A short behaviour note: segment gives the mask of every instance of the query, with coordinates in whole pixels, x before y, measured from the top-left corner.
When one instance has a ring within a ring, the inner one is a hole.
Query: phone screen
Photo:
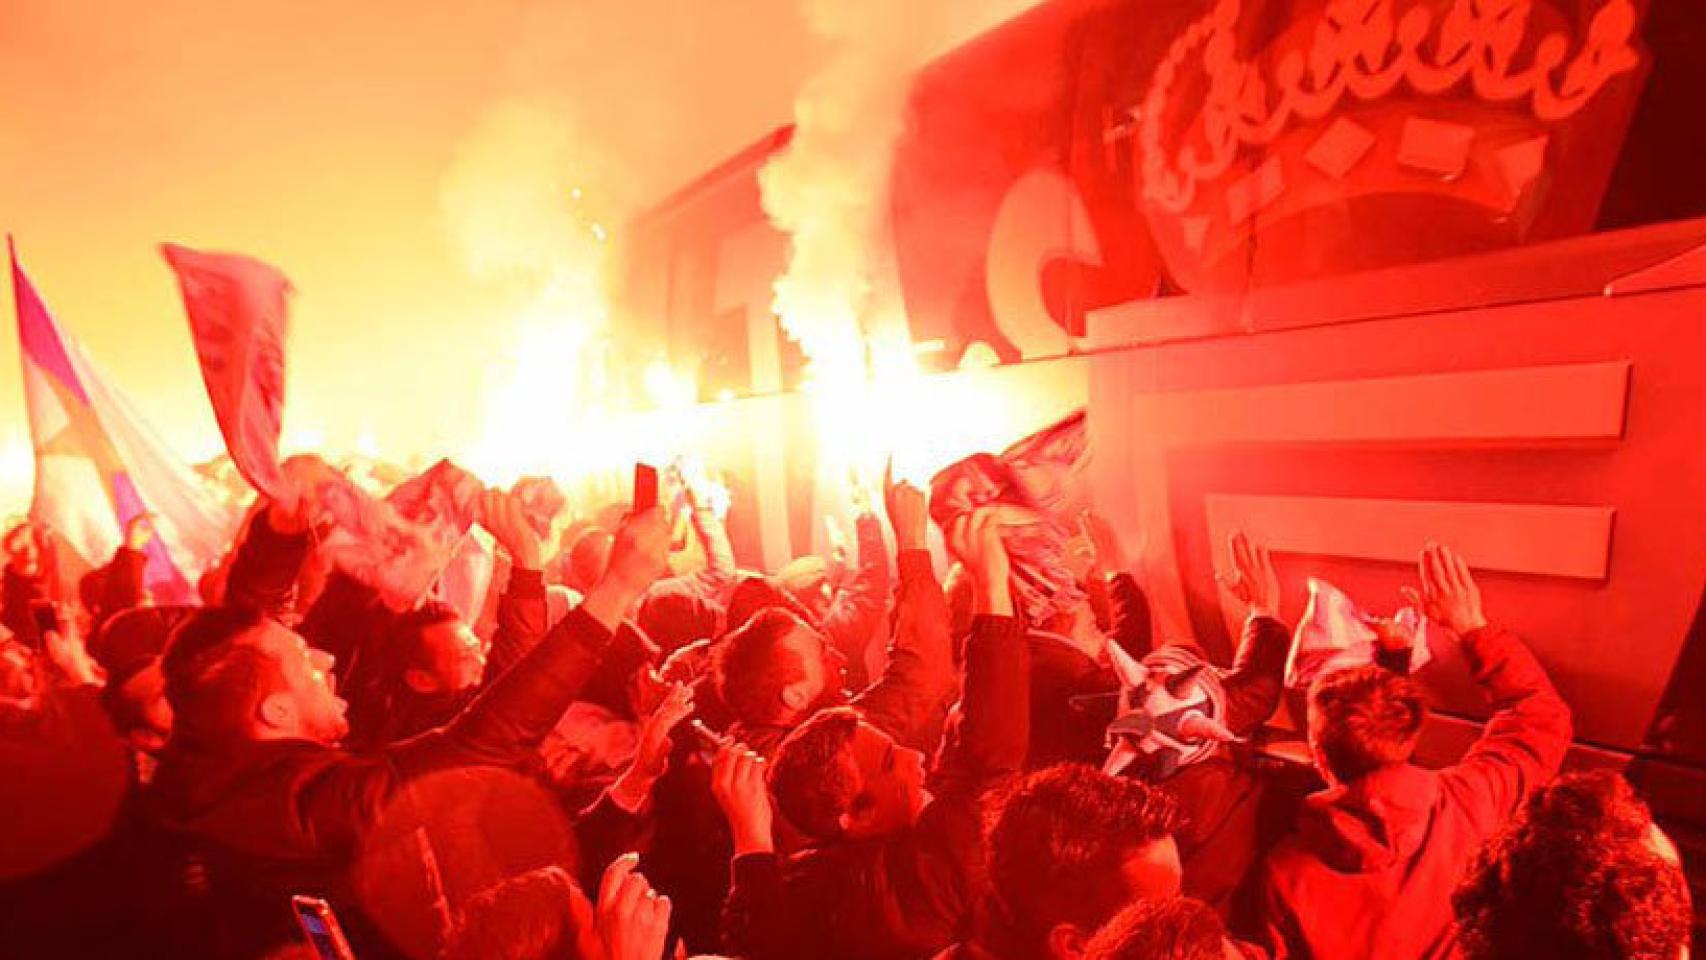
[[[293,898],[292,902],[300,927],[319,960],[354,960],[354,955],[337,922],[331,907],[322,899],[297,896]]]
[[[658,473],[656,468],[647,464],[640,463],[635,465],[633,500],[633,508],[636,513],[651,509],[658,504]]]

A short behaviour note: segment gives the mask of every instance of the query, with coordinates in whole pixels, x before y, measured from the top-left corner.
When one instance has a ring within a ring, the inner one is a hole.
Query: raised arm
[[[606,645],[634,600],[667,569],[668,530],[660,507],[629,518],[617,532],[608,569],[580,606],[568,615],[520,662],[484,688],[480,695],[444,729],[428,735],[442,741],[427,753],[438,764],[520,762],[540,744],[597,668]],[[441,759],[435,752],[440,748],[447,752]]]
[[[418,776],[445,769],[474,765],[518,766],[528,759],[591,677],[625,609],[665,568],[669,537],[660,508],[629,518],[618,533],[606,573],[581,606],[564,618],[521,662],[488,685],[449,724],[366,757],[327,752],[328,762],[293,788],[285,802],[291,805],[293,819],[311,844],[326,850],[344,846],[363,835],[398,787]]]
[[[1264,725],[1278,708],[1283,690],[1283,675],[1291,639],[1289,630],[1279,618],[1280,592],[1277,575],[1267,547],[1254,543],[1240,530],[1231,536],[1230,548],[1235,573],[1224,579],[1230,591],[1246,606],[1246,616],[1240,643],[1232,668],[1223,680],[1227,698],[1227,726],[1238,736],[1245,736]]]
[[[711,482],[701,469],[689,474],[686,479],[686,488],[691,524],[705,556],[705,567],[694,575],[698,583],[718,599],[723,599],[734,584],[737,574],[732,545],[727,532],[728,493]]]
[[[809,955],[810,944],[804,943],[802,912],[789,903],[782,862],[774,850],[772,801],[765,780],[765,760],[742,744],[730,741],[719,749],[712,766],[712,791],[729,824],[733,842],[730,890],[723,907],[722,924],[725,941],[742,956],[754,960],[784,960]]]
[[[269,503],[257,510],[250,518],[231,564],[225,587],[225,603],[258,608],[276,617],[285,614],[292,603],[295,585],[310,548],[308,514],[305,506]]]
[[[887,554],[880,517],[866,509],[860,513],[855,522],[858,557],[854,573],[836,593],[822,619],[822,628],[829,640],[849,661],[850,674],[861,676],[867,648],[878,631],[889,600],[891,585]]]
[[[1117,535],[1107,521],[1089,510],[1080,516],[1080,531],[1091,547],[1092,568],[1090,572],[1091,588],[1100,591],[1109,606],[1109,638],[1134,659],[1140,660],[1152,650],[1154,644],[1152,618],[1146,595],[1130,572],[1126,557]]]
[[[485,668],[484,682],[491,683],[529,653],[546,634],[549,627],[543,564],[543,538],[528,520],[520,499],[504,491],[493,489],[487,491],[482,505],[481,522],[511,558],[509,581],[498,605],[497,622]]]
[[[1029,648],[1024,621],[1016,616],[1010,588],[1011,564],[1000,536],[998,516],[993,508],[981,508],[956,521],[948,532],[951,546],[973,578],[975,613],[971,636],[966,645],[966,671],[959,736],[943,765],[943,782],[974,797],[995,779],[1021,770],[1029,749],[1030,687]]]
[[[147,600],[144,582],[144,577],[147,560],[145,550],[155,535],[151,518],[146,513],[135,516],[126,526],[124,544],[119,547],[106,567],[95,609],[89,611],[100,618],[93,626],[98,631],[100,625],[117,613],[142,605]]]
[[[935,575],[927,544],[928,507],[925,493],[911,485],[890,483],[886,491],[887,510],[895,530],[900,578],[894,633],[883,675],[856,699],[867,721],[891,734],[900,744],[933,753],[939,741],[942,723],[957,691],[946,597]]]
[[[1512,632],[1488,624],[1483,612],[1480,594],[1466,561],[1448,548],[1431,544],[1423,552],[1421,601],[1428,616],[1457,632],[1474,679],[1486,693],[1494,710],[1481,737],[1469,750],[1462,761],[1442,774],[1444,788],[1461,796],[1482,830],[1490,833],[1514,813],[1530,792],[1557,773],[1572,738],[1571,712],[1532,653]]]

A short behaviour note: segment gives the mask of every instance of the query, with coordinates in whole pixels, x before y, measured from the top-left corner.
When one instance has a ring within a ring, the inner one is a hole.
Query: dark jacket
[[[1556,774],[1571,739],[1570,712],[1531,653],[1513,634],[1493,626],[1464,636],[1462,647],[1475,678],[1492,701],[1493,713],[1481,738],[1457,765],[1437,771],[1402,764],[1311,796],[1295,828],[1270,854],[1263,876],[1263,904],[1267,938],[1277,957],[1342,958],[1441,958],[1457,954],[1450,896],[1478,847],[1513,815],[1528,794]]]
[[[965,693],[957,741],[949,746],[933,784],[933,796],[915,826],[881,838],[831,842],[805,850],[784,864],[775,854],[740,856],[733,864],[733,885],[725,911],[725,932],[732,950],[752,960],[788,960],[792,958],[910,958],[928,955],[949,945],[961,934],[972,905],[986,885],[979,800],[987,787],[1021,769],[1028,745],[1029,649],[1022,620],[979,616],[967,645]]]
[[[883,676],[851,701],[865,719],[906,745],[934,754],[947,712],[958,690],[949,637],[946,602],[927,551],[904,551],[896,558],[899,575],[893,638]],[[719,939],[720,912],[729,889],[727,865],[733,849],[725,820],[709,794],[709,769],[701,744],[691,737],[677,737],[676,757],[656,792],[656,832],[652,849],[643,866],[647,877],[675,903],[674,927],[695,950],[714,950]],[[728,733],[762,755],[772,756],[791,727],[735,725]]]
[[[1262,828],[1264,782],[1258,771],[1254,751],[1246,744],[1227,744],[1207,758],[1156,782],[1158,786],[1176,799],[1185,819],[1176,837],[1184,872],[1183,893],[1216,907],[1224,919],[1231,919],[1234,898],[1269,845]],[[1239,738],[1252,736],[1271,718],[1281,699],[1284,666],[1292,639],[1284,624],[1270,617],[1253,617],[1247,620],[1233,668],[1222,678],[1227,698],[1227,725]]]
[[[88,573],[79,582],[80,599],[91,617],[91,635],[97,632],[106,621],[117,614],[142,604],[146,598],[144,579],[147,557],[145,553],[122,545],[106,565]]]
[[[513,668],[495,679],[447,726],[365,756],[309,741],[234,742],[222,747],[169,743],[147,798],[154,817],[206,871],[217,900],[218,952],[250,955],[294,937],[288,897],[297,892],[345,899],[350,865],[358,843],[384,809],[416,778],[435,771],[479,765],[517,767],[526,761],[596,669],[610,633],[583,611],[566,617]],[[232,599],[257,596],[257,584],[241,577],[245,557],[240,551],[231,582]]]
[[[1077,762],[1100,766],[1106,754],[1105,729],[1113,717],[1119,683],[1110,666],[1088,655],[1069,638],[1035,629],[1031,633],[1031,712],[1030,751],[1025,768],[1038,769],[1064,762]],[[1151,619],[1146,597],[1132,576],[1118,573],[1105,579],[1106,595],[1110,607],[1108,640],[1139,660],[1152,648]]]
[[[851,576],[837,588],[820,621],[820,627],[833,645],[847,658],[850,681],[856,686],[865,684],[869,675],[866,660],[867,651],[882,626],[882,618],[888,604],[891,585],[887,551],[884,541],[882,523],[874,514],[864,513],[855,520],[855,537],[858,554],[855,568]]]

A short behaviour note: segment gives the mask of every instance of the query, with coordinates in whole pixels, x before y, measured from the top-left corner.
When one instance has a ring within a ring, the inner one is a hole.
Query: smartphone
[[[657,469],[649,464],[637,463],[635,467],[633,497],[633,512],[638,513],[651,509],[658,505],[659,485],[659,478]]]
[[[297,895],[292,897],[292,907],[299,925],[318,960],[355,960],[355,955],[344,934],[329,903],[319,898]]]

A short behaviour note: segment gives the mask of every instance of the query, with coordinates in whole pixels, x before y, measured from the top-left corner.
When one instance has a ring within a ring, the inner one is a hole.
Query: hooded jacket
[[[1492,701],[1493,711],[1482,736],[1457,765],[1435,771],[1408,764],[1387,768],[1310,796],[1295,828],[1270,854],[1263,876],[1264,933],[1277,958],[1306,957],[1321,960],[1374,957],[1390,960],[1457,956],[1456,939],[1450,897],[1476,850],[1515,813],[1527,794],[1556,774],[1572,737],[1570,712],[1531,653],[1513,634],[1494,626],[1465,635],[1462,646],[1474,677]]]

